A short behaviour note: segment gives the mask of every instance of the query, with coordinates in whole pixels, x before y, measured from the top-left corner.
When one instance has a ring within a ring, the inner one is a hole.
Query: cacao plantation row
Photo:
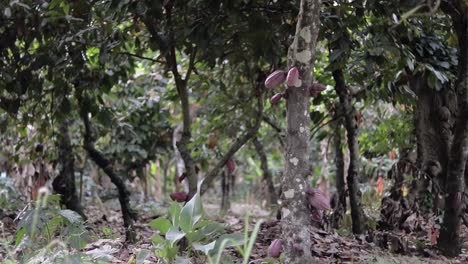
[[[320,0],[278,1],[262,0],[132,1],[2,0],[0,4],[0,245],[0,263],[319,263],[468,263],[468,196],[465,189],[468,179],[468,83],[468,1],[462,0],[381,1],[375,0]]]

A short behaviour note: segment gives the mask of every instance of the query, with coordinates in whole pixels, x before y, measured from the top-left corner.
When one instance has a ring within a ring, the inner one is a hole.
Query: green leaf
[[[172,226],[168,231],[165,237],[166,237],[167,241],[168,240],[173,244],[184,237],[185,235],[185,233],[179,230],[179,228],[175,226]]]
[[[163,217],[161,217],[151,221],[148,225],[154,229],[158,230],[162,233],[161,234],[165,235],[168,230],[170,229],[172,225],[170,221],[167,219]]]
[[[199,241],[208,237],[214,234],[223,229],[223,227],[221,224],[217,223],[211,223],[203,227],[189,235],[188,233],[187,236],[189,239],[189,241],[193,243],[194,242]]]
[[[194,243],[192,245],[195,250],[198,250],[204,252],[204,254],[208,255],[210,251],[214,249],[216,242],[217,241],[214,241],[208,244]]]
[[[166,241],[163,237],[158,234],[154,234],[152,237],[152,240],[153,244],[158,245],[163,245]]]
[[[82,223],[82,217],[77,213],[73,211],[68,209],[63,209],[65,210],[61,210],[57,213],[66,219],[72,224],[78,224]]]
[[[231,234],[226,234],[219,237],[216,241],[214,248],[209,252],[211,256],[213,256],[217,254],[219,250],[224,250],[224,248],[239,246],[243,245],[245,243],[244,236],[243,234],[239,233],[235,233]],[[224,243],[224,247],[221,247],[222,243],[223,245]],[[223,241],[227,242],[223,243]]]
[[[173,202],[169,210],[169,214],[171,217],[173,227],[174,226],[178,226],[179,224],[179,219],[181,210],[181,206],[179,203]]]
[[[182,209],[180,213],[179,224],[181,228],[184,232],[188,233],[192,231],[195,224],[201,219],[203,212],[200,193],[200,187],[203,181],[202,179],[198,184],[197,192],[192,198]]]
[[[136,258],[136,264],[143,264],[145,260],[148,256],[150,252],[150,251],[146,249],[142,249],[138,254]]]
[[[18,246],[20,242],[21,242],[23,238],[26,233],[26,229],[25,227],[21,227],[16,233],[16,236],[15,245]]]

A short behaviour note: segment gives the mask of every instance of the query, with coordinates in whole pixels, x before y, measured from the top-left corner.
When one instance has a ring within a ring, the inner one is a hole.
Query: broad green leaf
[[[190,234],[187,234],[187,238],[188,237],[190,242],[194,242],[202,240],[214,234],[223,229],[222,225],[218,223],[211,223],[195,231]]]
[[[216,241],[214,241],[208,244],[194,243],[192,245],[195,250],[198,250],[204,252],[204,254],[208,255],[211,250],[213,250],[215,245]]]
[[[170,241],[173,244],[184,237],[185,235],[185,233],[179,230],[179,228],[175,226],[174,226],[170,228],[166,234],[166,239]]]
[[[150,251],[146,249],[142,249],[138,254],[136,258],[136,264],[143,264],[145,259],[147,258],[150,252]]]
[[[163,237],[158,234],[154,234],[152,237],[152,240],[153,244],[158,245],[163,245],[166,241]]]
[[[77,213],[73,211],[68,209],[63,209],[65,210],[61,210],[57,213],[66,219],[72,224],[77,224],[82,223],[82,217]]]
[[[173,202],[169,210],[169,214],[171,217],[173,227],[174,226],[178,226],[179,224],[179,219],[181,210],[181,206],[179,203]]]
[[[180,213],[179,224],[181,228],[184,232],[188,233],[192,231],[195,224],[201,219],[203,212],[200,193],[200,187],[203,180],[198,183],[198,187],[197,192],[192,198],[182,209]]]
[[[162,233],[161,234],[165,235],[172,225],[170,221],[167,219],[163,217],[161,217],[151,221],[148,225],[154,229],[158,230]]]

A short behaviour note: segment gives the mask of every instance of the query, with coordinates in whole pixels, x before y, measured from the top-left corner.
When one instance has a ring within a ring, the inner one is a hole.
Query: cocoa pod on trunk
[[[226,163],[227,169],[228,169],[228,173],[231,174],[233,173],[236,167],[235,163],[233,159],[229,159]]]
[[[299,81],[299,71],[296,67],[292,67],[288,72],[286,80],[289,87],[295,87],[300,86]]]
[[[278,93],[276,94],[272,97],[271,97],[270,101],[272,105],[276,105],[280,102],[283,97],[283,93]]]
[[[286,80],[286,73],[285,71],[277,70],[270,74],[265,81],[265,87],[268,89],[273,89],[277,87],[281,84]]]

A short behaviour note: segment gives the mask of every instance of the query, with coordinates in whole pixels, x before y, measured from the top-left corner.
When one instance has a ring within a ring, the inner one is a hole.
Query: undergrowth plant
[[[248,226],[244,234],[238,233],[227,234],[223,233],[224,226],[208,219],[205,214],[203,208],[200,195],[201,181],[198,185],[197,193],[183,206],[175,202],[172,203],[167,217],[160,217],[150,222],[149,226],[159,231],[159,234],[154,234],[152,239],[156,250],[156,255],[169,263],[198,256],[199,252],[204,253],[209,263],[220,263],[224,260],[222,253],[225,248],[236,247],[244,258],[244,263],[247,263],[259,229],[261,222],[258,223],[249,239],[248,232]],[[246,225],[249,223],[246,218]]]
[[[19,220],[15,237],[14,249],[7,242],[6,244],[8,255],[4,263],[25,263],[29,264],[38,263],[100,263],[91,257],[84,254],[78,251],[85,247],[88,236],[83,220],[80,215],[73,211],[60,208],[60,197],[57,195],[49,195],[45,192],[40,190],[38,199],[29,203],[25,209],[18,215]]]

